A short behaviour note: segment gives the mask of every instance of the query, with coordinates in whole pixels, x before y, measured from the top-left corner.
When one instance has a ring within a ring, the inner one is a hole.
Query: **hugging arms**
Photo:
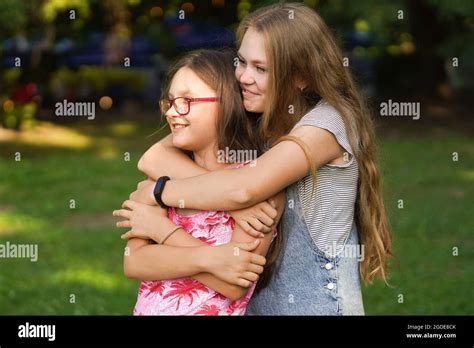
[[[313,151],[307,154],[300,145],[293,141],[282,141],[258,158],[257,166],[210,172],[200,167],[180,150],[173,146],[170,135],[151,147],[140,160],[139,167],[150,179],[141,182],[136,191],[129,196],[132,201],[142,202],[141,206],[149,208],[142,203],[155,204],[152,193],[155,180],[160,176],[167,175],[172,178],[166,185],[162,198],[167,205],[179,207],[180,197],[184,198],[186,207],[213,210],[238,210],[254,205],[251,209],[237,211],[245,216],[237,221],[231,243],[215,247],[209,247],[183,230],[179,230],[168,239],[164,245],[150,245],[144,238],[133,238],[128,241],[129,255],[124,257],[124,268],[127,276],[144,280],[170,279],[185,276],[191,276],[229,298],[237,299],[244,294],[251,283],[257,280],[265,261],[262,255],[266,255],[271,239],[271,234],[267,232],[252,254],[252,245],[239,244],[240,254],[236,257],[233,243],[250,242],[256,239],[250,233],[256,234],[266,227],[260,222],[271,225],[269,218],[273,218],[275,226],[281,217],[284,207],[284,194],[279,192],[308,173],[310,169],[308,155],[317,167],[328,162],[336,163],[341,154],[340,148],[330,133],[317,127],[303,126],[293,130],[290,134],[300,140]],[[156,239],[164,238],[174,225],[158,207],[154,206],[157,215],[161,214],[160,227],[155,230],[163,234]],[[270,204],[263,201],[273,196],[277,210],[272,212]],[[140,222],[151,221],[151,214],[150,218],[134,219]],[[252,215],[258,215],[258,221],[252,219]],[[168,196],[168,184],[171,189]],[[195,183],[202,180],[202,184]]]
[[[177,226],[167,217],[167,210],[156,205],[152,206],[152,201],[143,200],[136,192],[131,194],[130,199],[124,202],[123,209],[113,214],[129,219],[118,224],[119,227],[127,227],[132,230],[123,236],[128,240],[124,258],[124,271],[127,277],[143,280],[154,280],[171,279],[190,276],[232,300],[240,299],[262,272],[265,261],[264,256],[267,252],[272,238],[272,233],[281,217],[284,206],[284,192],[279,193],[272,200],[273,206],[265,201],[249,208],[231,212],[236,222],[231,243],[212,247],[181,229],[172,234],[163,245],[150,244],[150,239],[158,243]],[[198,165],[180,150],[171,145],[171,134],[145,152],[139,163],[139,169],[153,180],[165,175],[178,179],[207,173],[208,171]]]

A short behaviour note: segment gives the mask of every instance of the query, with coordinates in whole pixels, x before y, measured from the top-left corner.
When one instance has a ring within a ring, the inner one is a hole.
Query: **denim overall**
[[[357,229],[354,222],[351,232],[342,250],[336,257],[328,257],[316,247],[309,233],[303,218],[302,209],[298,194],[297,182],[286,189],[286,205],[282,220],[282,230],[284,243],[268,286],[252,297],[247,307],[246,315],[364,315],[359,274],[359,256],[346,256],[356,254],[344,251],[353,250],[358,247],[358,236]]]

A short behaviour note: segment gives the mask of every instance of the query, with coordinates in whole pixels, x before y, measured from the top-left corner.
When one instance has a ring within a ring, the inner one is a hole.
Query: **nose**
[[[182,116],[175,110],[174,106],[171,106],[170,110],[169,108],[168,110],[165,114],[166,117],[169,118],[174,118]]]
[[[241,67],[239,66],[236,74],[238,78],[239,82],[240,82],[243,84],[250,85],[254,83],[255,81],[249,68],[247,67]],[[240,75],[238,74],[241,70],[242,71]]]

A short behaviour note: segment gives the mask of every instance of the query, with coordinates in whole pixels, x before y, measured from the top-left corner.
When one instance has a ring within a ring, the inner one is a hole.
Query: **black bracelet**
[[[163,208],[167,208],[169,207],[163,203],[162,199],[162,193],[164,189],[165,185],[168,180],[170,180],[170,177],[166,176],[161,176],[157,181],[153,192],[156,202]]]

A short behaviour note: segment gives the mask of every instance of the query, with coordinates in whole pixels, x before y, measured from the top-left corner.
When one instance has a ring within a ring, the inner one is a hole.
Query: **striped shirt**
[[[345,163],[336,165],[327,164],[317,169],[317,178],[315,191],[312,196],[313,179],[311,173],[297,182],[299,199],[302,207],[304,221],[316,247],[329,257],[333,257],[340,253],[350,233],[354,220],[354,213],[358,182],[358,165],[352,149],[349,143],[343,119],[337,110],[322,99],[312,110],[302,117],[294,127],[307,126],[315,126],[331,132],[346,152],[344,155]]]

